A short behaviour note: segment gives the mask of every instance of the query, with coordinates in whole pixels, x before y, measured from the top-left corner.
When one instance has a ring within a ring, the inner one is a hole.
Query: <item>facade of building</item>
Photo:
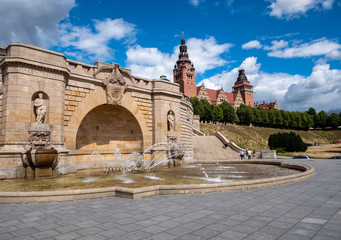
[[[264,100],[263,103],[259,104],[258,102],[254,103],[254,106],[257,107],[259,106],[266,110],[275,109],[279,109],[279,107],[277,103],[277,100],[276,100],[273,102],[266,103]]]
[[[237,79],[232,88],[232,92],[225,92],[222,88],[218,90],[209,89],[205,87],[204,83],[200,86],[196,86],[195,77],[195,69],[193,64],[189,58],[186,43],[184,38],[182,38],[181,41],[179,57],[173,70],[174,82],[180,84],[180,91],[189,97],[196,97],[199,99],[205,99],[211,103],[215,103],[218,105],[225,101],[231,104],[236,109],[242,104],[253,107],[257,105],[253,101],[253,86],[248,80],[243,69],[239,70],[239,74]],[[272,103],[266,103],[256,106],[260,106],[265,109],[278,108],[277,101]]]
[[[17,178],[33,176],[49,176],[59,169],[69,172],[74,172],[79,169],[86,168],[90,157],[95,150],[103,157],[104,161],[112,161],[117,148],[123,157],[135,152],[141,153],[147,150],[151,153],[150,146],[163,142],[171,142],[180,145],[189,153],[193,154],[192,137],[193,109],[190,100],[179,91],[179,85],[164,79],[148,79],[132,75],[131,70],[121,67],[116,63],[97,62],[91,65],[67,59],[63,54],[37,47],[20,43],[13,43],[6,47],[0,47],[0,178]],[[37,166],[37,159],[29,159],[29,151],[37,153],[38,149],[58,151],[58,165],[54,162],[47,168],[45,162]],[[195,76],[186,73],[195,69],[188,65],[185,54],[178,63],[181,67],[185,64],[181,78],[189,78]],[[197,90],[194,84],[193,89]]]

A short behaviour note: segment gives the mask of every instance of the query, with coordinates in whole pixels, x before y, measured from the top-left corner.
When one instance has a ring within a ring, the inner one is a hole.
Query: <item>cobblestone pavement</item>
[[[314,239],[318,240],[341,239],[341,160],[305,160],[301,163],[306,163],[315,167],[316,175],[305,181],[261,189],[194,195],[178,195],[156,196],[135,200],[116,198],[110,198],[64,202],[24,204],[0,204],[0,239],[45,239],[63,240],[72,239],[156,239],[160,240],[175,239],[268,239]]]

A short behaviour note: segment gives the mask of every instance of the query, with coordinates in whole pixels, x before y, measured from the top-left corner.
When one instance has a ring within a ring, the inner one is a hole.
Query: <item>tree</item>
[[[290,112],[290,117],[291,123],[290,128],[293,129],[300,129],[302,125],[300,114],[299,112]]]
[[[194,109],[194,113],[195,115],[199,115],[200,117],[200,119],[202,119],[204,114],[204,109],[202,104],[197,97],[193,97],[191,98],[190,99],[190,100],[192,104]]]
[[[315,124],[319,127],[324,129],[326,127],[326,123],[328,116],[326,112],[322,110],[318,113],[317,118],[317,124]]]
[[[276,116],[274,111],[275,111],[274,109],[270,109],[268,112],[269,123],[269,127],[274,128],[276,125]]]
[[[202,120],[208,122],[213,120],[212,110],[211,105],[206,99],[201,99],[200,101],[203,106],[204,111]]]
[[[262,118],[261,113],[259,108],[258,107],[256,108],[252,108],[253,118],[254,118],[253,120],[253,124],[256,126],[261,126],[262,124]]]
[[[269,122],[268,113],[268,111],[259,106],[257,108],[259,111],[261,116],[262,122],[261,121],[261,126],[265,127],[268,126]]]
[[[239,120],[240,124],[247,125],[248,125],[253,122],[252,106],[246,106],[243,104],[242,103],[238,109],[237,108],[237,113]]]
[[[224,122],[232,123],[237,122],[237,116],[235,111],[232,105],[229,103],[225,101],[218,106],[220,107],[223,112],[223,118]]]
[[[274,110],[275,120],[275,125],[277,128],[281,128],[283,125],[283,118],[280,111],[276,109],[272,109],[270,110]]]
[[[326,122],[326,126],[331,127],[334,129],[336,129],[339,125],[339,116],[335,113],[331,113],[327,118]]]
[[[281,111],[280,109],[281,115],[283,119],[283,128],[288,129],[290,121],[289,112],[281,109]]]
[[[222,109],[220,108],[215,104],[211,104],[212,113],[213,119],[211,119],[215,122],[219,122],[222,121],[224,116],[223,113]]]
[[[313,125],[314,129],[316,127],[317,115],[316,110],[315,109],[311,107],[307,112],[310,116],[312,116],[314,122]]]
[[[313,116],[309,114],[306,112],[302,113],[300,113],[301,115],[302,125],[302,129],[307,130],[309,130],[314,124]]]

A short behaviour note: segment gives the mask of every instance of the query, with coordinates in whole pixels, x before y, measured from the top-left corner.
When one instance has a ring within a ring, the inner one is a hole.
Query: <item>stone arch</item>
[[[94,90],[91,90],[89,94],[84,98],[82,100],[76,108],[70,120],[64,130],[64,136],[65,140],[66,148],[70,150],[76,150],[76,141],[78,129],[80,127],[81,123],[88,113],[92,110],[99,106],[107,104],[106,94],[103,88],[99,86],[95,86]],[[152,134],[149,130],[147,125],[146,120],[133,96],[131,96],[131,92],[126,92],[122,98],[120,106],[130,112],[135,118],[141,129],[143,142],[143,149],[145,149],[152,144]]]
[[[76,150],[81,154],[90,154],[95,150],[102,154],[113,154],[116,148],[118,148],[122,154],[129,154],[133,152],[143,152],[143,135],[140,127],[135,117],[126,109],[118,105],[104,104],[93,109],[84,117],[78,129],[76,137]]]

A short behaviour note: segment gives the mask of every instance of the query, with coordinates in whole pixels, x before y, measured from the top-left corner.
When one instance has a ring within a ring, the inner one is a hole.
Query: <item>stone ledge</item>
[[[176,185],[159,185],[137,188],[128,188],[116,186],[116,187],[99,188],[79,190],[51,191],[37,192],[0,192],[0,203],[19,203],[42,202],[70,201],[73,200],[88,199],[108,197],[119,197],[132,199],[136,199],[156,195],[181,194],[193,194],[241,190],[266,187],[295,182],[303,180],[313,176],[315,172],[314,168],[310,166],[294,162],[264,161],[252,160],[254,161],[224,161],[222,162],[237,163],[265,164],[276,165],[299,170],[304,170],[304,172],[287,176],[269,178],[254,180],[249,180],[237,182],[200,184]]]

